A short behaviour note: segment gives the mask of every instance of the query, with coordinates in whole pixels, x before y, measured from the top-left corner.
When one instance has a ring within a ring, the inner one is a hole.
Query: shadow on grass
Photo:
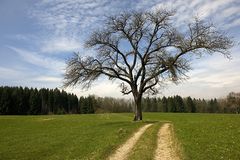
[[[118,127],[122,126],[120,127],[131,124],[130,120],[129,122],[124,121],[120,121],[118,122],[108,122],[100,124],[98,125],[103,126],[120,126]]]
[[[142,121],[132,121],[135,123],[141,123],[148,124],[161,123],[173,123],[171,121],[163,120],[158,121],[154,120],[150,121],[152,120],[144,120]]]
[[[98,125],[103,126],[110,126],[121,127],[128,126],[130,124],[135,124],[133,123],[138,124],[142,124],[140,123],[145,124],[149,124],[164,123],[173,123],[170,121],[163,121],[165,120],[161,121],[156,121],[152,120],[154,121],[148,120],[145,120],[141,121],[126,121],[128,122],[124,121],[113,122],[109,122],[103,123]]]
[[[160,121],[153,121],[147,120],[145,121],[140,121],[143,123],[149,124],[158,123]]]

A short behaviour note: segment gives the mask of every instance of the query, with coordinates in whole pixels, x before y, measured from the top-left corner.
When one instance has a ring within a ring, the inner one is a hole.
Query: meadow
[[[167,113],[144,113],[144,122],[132,122],[133,114],[127,113],[121,113],[119,114],[100,114],[78,115],[58,115],[36,116],[0,116],[0,158],[5,160],[12,159],[24,160],[37,159],[55,160],[62,159],[105,159],[118,148],[119,145],[123,143],[141,126],[147,123],[153,123],[154,125],[146,131],[137,143],[130,155],[130,159],[152,159],[156,145],[156,135],[159,128],[165,121],[169,121],[173,124],[175,135],[184,159],[191,159],[198,160],[209,159],[213,160],[226,159],[239,159],[240,155],[240,119],[239,115],[225,114],[201,114]]]

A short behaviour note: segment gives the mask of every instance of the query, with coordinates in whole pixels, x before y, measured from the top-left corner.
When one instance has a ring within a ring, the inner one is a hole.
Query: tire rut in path
[[[172,131],[172,127],[170,123],[165,123],[159,130],[158,134],[157,147],[155,154],[155,155],[154,159],[157,160],[180,160],[180,159],[176,152],[176,147],[175,149],[173,138]]]
[[[127,159],[127,158],[129,154],[129,152],[131,152],[133,147],[134,147],[137,142],[141,136],[146,130],[148,128],[151,126],[152,126],[152,124],[148,124],[142,127],[136,132],[135,132],[133,136],[131,137],[122,145],[115,151],[116,152],[107,159],[112,160],[123,160]]]

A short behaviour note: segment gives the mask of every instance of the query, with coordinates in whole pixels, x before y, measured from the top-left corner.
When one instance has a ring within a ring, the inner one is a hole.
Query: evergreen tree
[[[68,98],[68,96],[67,91],[66,93],[63,89],[61,93],[62,96],[61,100],[62,98],[62,105],[64,109],[65,114],[66,113],[70,113],[69,109],[70,111],[70,106]]]
[[[198,103],[197,107],[197,111],[203,113],[205,113],[206,112],[207,104],[205,100],[206,99],[200,99],[199,97],[198,101],[197,105]]]
[[[0,113],[3,114],[10,114],[9,110],[10,110],[11,101],[10,90],[8,87],[4,87],[2,93],[1,97],[1,101],[0,102],[1,102],[0,106],[1,104],[0,111],[1,111]]]
[[[54,97],[53,106],[53,113],[55,114],[62,113],[63,108],[62,110],[61,105],[61,101],[60,92],[56,87],[53,92],[53,99]]]
[[[15,87],[11,89],[11,99],[9,107],[9,112],[7,113],[13,115],[15,114],[19,114],[18,109],[19,111],[19,102],[18,89],[19,88]]]
[[[191,97],[187,97],[186,102],[187,111],[193,113],[197,112],[196,111],[196,107]]]
[[[28,114],[30,109],[29,100],[30,96],[30,92],[29,88],[25,87],[23,91],[23,101],[22,114]]]
[[[181,97],[177,95],[177,96],[174,97],[174,99],[176,107],[176,112],[185,112],[185,108],[184,103],[182,97]]]
[[[208,112],[211,113],[216,113],[218,109],[218,104],[216,98],[215,99],[211,99],[208,103]]]
[[[162,102],[161,98],[157,98],[157,112],[163,112],[162,103]]]
[[[35,114],[33,115],[40,114],[41,110],[41,99],[37,89],[31,89],[30,92],[29,104],[30,106],[30,114]]]
[[[168,112],[168,99],[164,96],[162,99],[162,104],[163,112]]]
[[[88,112],[88,105],[84,97],[82,96],[81,95],[79,102],[79,103],[81,110],[82,115],[83,114],[87,114]]]
[[[24,94],[25,94],[23,89],[24,88],[20,87],[18,89],[18,114],[24,114]]]
[[[143,98],[142,101],[142,111],[145,112],[148,110],[147,98]]]
[[[88,96],[87,98],[88,108],[88,113],[94,113],[94,109],[93,105],[94,99],[92,96]]]
[[[3,110],[2,105],[2,97],[3,91],[3,87],[0,87],[0,115],[3,114],[2,111],[3,113],[2,108]]]
[[[39,90],[39,93],[41,97],[41,114],[47,114],[48,112],[48,90],[44,88],[43,88]]]
[[[169,111],[172,112],[176,112],[177,111],[176,107],[177,109],[176,104],[173,97],[169,97],[167,102],[168,108]]]
[[[146,107],[145,111],[149,112],[150,111],[151,112],[153,107],[151,101],[151,100],[148,96],[146,99],[146,103],[147,107]]]
[[[158,106],[156,97],[154,97],[153,99],[152,97],[151,104],[152,104],[151,108],[151,112],[157,112],[157,110]]]
[[[218,102],[216,98],[214,98],[213,103],[213,112],[215,113],[219,112],[219,106]]]
[[[50,91],[49,89],[48,98],[48,111],[49,109],[48,113],[49,111],[52,115],[54,112],[54,106],[53,108],[54,104],[54,96],[52,88]]]

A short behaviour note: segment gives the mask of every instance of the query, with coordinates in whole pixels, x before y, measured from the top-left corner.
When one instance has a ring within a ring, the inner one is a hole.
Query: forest
[[[42,89],[23,87],[16,87],[2,86],[0,89],[0,115],[34,115],[57,114],[77,114],[100,113],[109,113],[132,112],[134,107],[134,102],[130,99],[106,97],[99,97],[92,95],[85,97],[82,96],[78,98],[76,95],[56,88],[54,89],[40,88]],[[178,95],[173,96],[169,97],[147,97],[143,98],[142,102],[143,112],[168,112],[201,113],[240,113],[240,93],[230,92],[225,98],[217,99],[198,99],[190,97],[182,97]]]

